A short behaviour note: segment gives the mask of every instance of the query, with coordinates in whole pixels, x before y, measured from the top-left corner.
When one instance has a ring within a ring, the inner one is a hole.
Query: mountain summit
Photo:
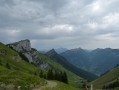
[[[56,52],[54,49],[52,49],[45,54],[49,56],[50,56],[50,57],[58,54]]]

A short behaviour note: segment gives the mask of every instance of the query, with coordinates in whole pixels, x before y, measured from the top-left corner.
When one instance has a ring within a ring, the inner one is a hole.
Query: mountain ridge
[[[70,63],[63,57],[56,53],[57,52],[53,49],[52,49],[45,54],[47,55],[53,59],[53,60],[58,62],[59,63],[64,67],[77,75],[78,75],[84,78],[89,80],[93,80],[97,78],[97,76],[89,72],[88,72],[76,67]]]
[[[119,60],[118,62],[119,56],[119,49],[114,49],[108,48],[102,49],[98,48],[94,50],[93,50],[90,52],[86,52],[85,50],[81,49],[77,49],[69,50],[65,52],[60,54],[61,56],[65,57],[68,61],[74,65],[76,65],[78,67],[91,72],[96,74],[99,75],[111,69],[117,64],[119,64]]]

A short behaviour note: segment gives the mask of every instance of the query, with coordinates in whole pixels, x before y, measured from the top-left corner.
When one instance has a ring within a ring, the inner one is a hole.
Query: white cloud
[[[32,42],[33,47],[35,47],[39,49],[43,49],[63,47],[72,48],[78,47],[89,48],[103,47],[107,46],[107,43],[111,45],[109,46],[114,48],[118,46],[119,43],[115,41],[117,40],[118,41],[119,40],[118,36],[119,30],[118,31],[119,25],[119,6],[118,8],[119,1],[117,0],[49,0],[11,0],[11,2],[8,0],[1,0],[0,3],[0,15],[0,37],[2,42],[7,43],[12,42],[23,39],[30,39]],[[97,44],[93,43],[98,43],[98,46]],[[110,43],[114,42],[111,44]]]

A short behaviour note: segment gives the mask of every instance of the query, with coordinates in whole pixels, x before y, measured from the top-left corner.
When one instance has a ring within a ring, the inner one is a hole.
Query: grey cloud
[[[119,15],[119,6],[118,8],[119,1],[117,0],[109,0],[111,1],[105,0],[1,0],[0,3],[0,14],[0,37],[2,42],[7,43],[23,39],[30,39],[32,42],[33,47],[40,49],[56,48],[61,47],[73,48],[77,47],[90,48],[103,47],[103,43],[105,46],[105,42],[110,43],[115,42],[113,43],[117,44],[116,42],[111,40],[106,40],[109,38],[118,38],[118,34],[119,32],[118,27],[119,21],[118,23]],[[99,45],[97,46],[93,44],[95,43],[99,43]],[[112,47],[118,47],[116,46],[112,44]]]

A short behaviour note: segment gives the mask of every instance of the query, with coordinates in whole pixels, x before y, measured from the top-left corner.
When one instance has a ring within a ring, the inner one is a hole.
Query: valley
[[[103,49],[97,49],[90,52],[84,52],[86,51],[80,48],[78,49],[69,50],[62,52],[64,53],[59,54],[53,49],[49,51],[44,54],[38,52],[35,48],[31,48],[31,45],[30,40],[26,39],[27,40],[22,40],[17,42],[5,45],[2,43],[0,43],[0,90],[6,90],[11,89],[20,90],[18,89],[25,90],[48,90],[52,88],[52,90],[56,90],[60,89],[65,90],[81,90],[86,89],[86,84],[90,89],[91,87],[89,86],[93,85],[94,90],[100,88],[106,89],[111,88],[118,90],[119,84],[118,86],[119,82],[118,80],[119,76],[118,74],[119,66],[118,65],[114,67],[113,65],[118,63],[117,58],[118,60],[118,50],[116,49],[109,49],[111,48]],[[94,75],[96,74],[100,74],[106,71],[107,70],[109,71],[105,73],[100,76],[101,77]],[[105,65],[105,63],[107,59],[109,60]],[[115,59],[112,62],[111,59]],[[91,69],[91,66],[95,68]],[[100,70],[104,69],[103,70],[103,71]],[[104,68],[103,66],[104,63]],[[101,67],[99,66],[102,65]]]

